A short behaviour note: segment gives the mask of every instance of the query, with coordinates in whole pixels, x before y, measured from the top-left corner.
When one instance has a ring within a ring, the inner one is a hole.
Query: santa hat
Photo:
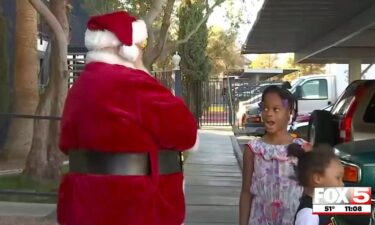
[[[138,20],[124,11],[120,11],[113,13],[91,17],[88,22],[87,29],[85,35],[85,45],[88,50],[97,50],[108,47],[116,47],[121,46],[119,53],[119,55],[129,61],[134,62],[139,54],[139,48],[134,45],[144,42],[147,38],[147,28],[145,22],[142,20]]]

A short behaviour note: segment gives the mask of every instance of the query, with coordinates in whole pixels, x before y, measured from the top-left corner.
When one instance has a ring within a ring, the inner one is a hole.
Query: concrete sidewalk
[[[53,204],[29,203],[7,202],[0,202],[0,216],[14,216],[31,217],[38,218],[45,217],[51,214],[55,211],[57,205]]]
[[[203,129],[199,131],[200,139],[200,146],[198,151],[190,154],[185,165],[185,175],[186,183],[185,185],[187,209],[187,216],[186,225],[207,225],[211,224],[224,225],[231,225],[238,224],[238,208],[241,183],[241,173],[233,149],[230,137],[233,133],[230,128],[222,129],[218,130],[213,128],[211,129]]]
[[[231,137],[233,133],[229,127],[221,128],[202,129],[199,131],[200,141],[199,151],[190,153],[185,165],[185,187],[187,210],[187,217],[185,225],[231,225],[238,224],[238,208],[241,183],[241,174],[236,157],[235,157],[231,141]],[[0,225],[7,224],[27,224],[23,222],[15,223],[4,223],[6,219],[19,218],[41,219],[47,217],[51,220],[42,224],[55,224],[55,214],[56,204],[50,204],[20,203],[4,202],[0,202]],[[36,222],[31,224],[41,224]]]

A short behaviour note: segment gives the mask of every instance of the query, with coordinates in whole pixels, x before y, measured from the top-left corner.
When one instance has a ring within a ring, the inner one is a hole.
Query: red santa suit
[[[91,18],[88,24],[85,43],[90,51],[87,55],[87,63],[82,73],[69,92],[65,103],[61,128],[60,149],[71,156],[84,151],[86,155],[94,154],[98,163],[106,157],[107,162],[120,165],[118,161],[123,157],[131,161],[130,155],[141,158],[148,157],[150,169],[149,174],[122,175],[121,169],[116,172],[95,173],[95,168],[86,168],[87,172],[77,170],[71,171],[65,175],[60,185],[58,203],[58,221],[60,225],[179,225],[183,223],[185,215],[185,206],[183,190],[183,175],[182,171],[171,173],[161,172],[160,157],[161,152],[178,152],[197,147],[197,125],[195,119],[182,100],[176,97],[145,71],[135,69],[133,63],[137,50],[134,45],[148,36],[138,37],[146,29],[143,23],[124,12],[119,12]],[[101,48],[119,46],[119,55],[110,52],[100,51]],[[77,160],[74,164],[84,167],[86,162]]]

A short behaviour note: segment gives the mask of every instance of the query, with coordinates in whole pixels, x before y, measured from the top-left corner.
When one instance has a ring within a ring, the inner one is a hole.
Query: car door
[[[328,80],[325,78],[316,78],[318,79],[313,79],[307,80],[299,86],[301,91],[300,96],[298,100],[298,108],[299,114],[306,114],[312,112],[313,110],[320,109],[328,105],[329,105],[328,84]]]

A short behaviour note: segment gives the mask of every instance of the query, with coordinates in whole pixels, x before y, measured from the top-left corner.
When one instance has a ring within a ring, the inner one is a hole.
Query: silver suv
[[[346,142],[371,139],[375,138],[375,80],[359,80],[351,83],[346,89],[336,102],[330,111],[321,110],[317,110],[313,112],[310,118],[308,132],[308,136],[312,144],[327,143],[331,144],[333,146],[337,144]]]

